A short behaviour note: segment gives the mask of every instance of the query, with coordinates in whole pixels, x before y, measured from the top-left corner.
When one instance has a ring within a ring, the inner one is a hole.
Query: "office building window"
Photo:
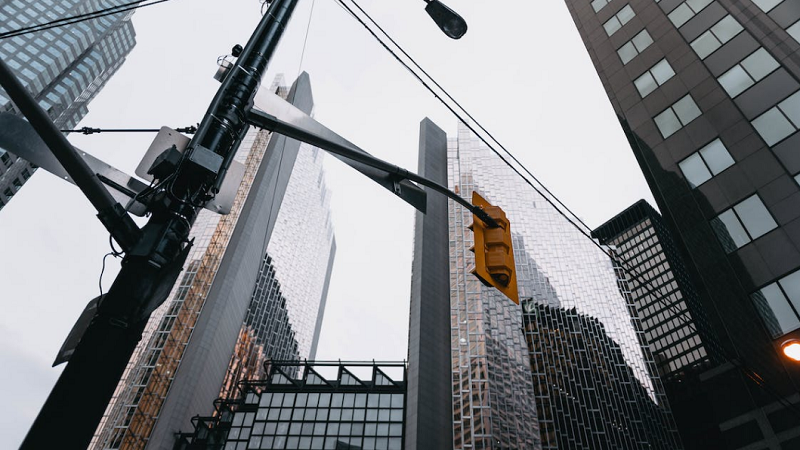
[[[648,47],[654,42],[652,38],[649,34],[646,29],[644,29],[621,47],[617,51],[618,54],[624,66]]]
[[[701,115],[701,111],[690,95],[686,95],[664,111],[655,117],[654,120],[660,132],[665,139]]]
[[[686,179],[693,188],[699,186],[734,164],[735,162],[720,139],[716,139],[708,144],[679,163],[679,166]]]
[[[598,12],[609,3],[609,0],[595,0],[591,2],[592,9],[596,12]]]
[[[676,27],[680,27],[701,11],[707,6],[713,2],[713,0],[687,0],[681,4],[668,14],[669,19],[671,20]]]
[[[730,253],[776,228],[777,224],[757,194],[753,195],[739,203],[732,208],[724,212],[712,221],[712,226],[726,251]]]
[[[775,70],[781,65],[762,47],[757,50],[718,78],[721,85],[732,98],[737,96]]]
[[[791,35],[796,41],[800,42],[800,21],[798,21],[793,24],[786,29],[787,33]]]
[[[778,5],[784,1],[782,0],[752,0],[756,5],[766,13],[772,10]]]
[[[691,45],[700,58],[704,59],[741,32],[744,28],[731,15],[727,15],[708,30],[693,41]]]
[[[765,324],[774,338],[800,328],[800,317],[798,313],[800,309],[800,271],[796,271],[763,288],[752,295],[753,301]]]
[[[630,5],[625,5],[622,9],[603,24],[603,26],[608,36],[612,35],[621,28],[627,23],[635,16],[635,12],[633,10]]]
[[[663,59],[658,62],[646,72],[635,80],[634,83],[642,98],[646,97],[650,93],[654,91],[658,86],[662,85],[676,74],[666,59]]]
[[[795,132],[800,126],[800,90],[784,100],[755,119],[751,123],[769,146],[772,146]]]

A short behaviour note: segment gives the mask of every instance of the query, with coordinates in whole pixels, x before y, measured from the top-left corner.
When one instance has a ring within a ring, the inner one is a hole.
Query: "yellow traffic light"
[[[471,272],[487,286],[494,287],[500,291],[517,304],[519,304],[519,298],[510,224],[504,212],[501,208],[492,205],[476,192],[473,192],[472,204],[480,207],[493,219],[498,223],[499,227],[492,228],[473,214],[473,223],[469,228],[474,232],[474,245],[470,250],[475,253],[475,267]]]

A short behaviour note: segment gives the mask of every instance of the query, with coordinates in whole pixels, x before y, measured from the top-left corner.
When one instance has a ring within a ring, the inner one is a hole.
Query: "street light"
[[[792,360],[796,362],[800,362],[800,340],[796,339],[791,339],[782,343],[781,346],[783,352],[785,356]]]
[[[459,39],[467,32],[467,25],[465,21],[461,16],[438,0],[425,0],[427,4],[425,10],[444,33],[449,37],[453,39]]]

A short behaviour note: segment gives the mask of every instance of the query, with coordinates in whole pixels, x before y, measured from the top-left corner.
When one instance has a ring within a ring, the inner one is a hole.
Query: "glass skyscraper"
[[[403,427],[406,386],[406,363],[360,362],[273,361],[262,379],[247,381],[240,388],[244,395],[237,398],[222,398],[216,402],[216,415],[209,417],[198,417],[193,420],[194,432],[179,435],[175,450],[254,449],[330,449],[399,450],[403,448]]]
[[[230,214],[222,216],[203,210],[191,231],[195,242],[181,276],[166,302],[155,312],[96,433],[93,443],[95,449],[172,449],[175,429],[189,429],[191,416],[210,409],[215,398],[236,395],[239,381],[265,376],[263,362],[273,359],[314,358],[335,250],[335,243],[329,209],[330,196],[322,166],[323,153],[312,147],[263,130],[250,129],[235,158],[245,164],[246,172]],[[303,73],[288,91],[278,79],[270,89],[310,114],[313,105],[308,74]]]
[[[134,11],[130,11],[69,25],[7,38],[0,40],[0,57],[15,73],[25,88],[30,92],[60,129],[73,128],[88,112],[87,105],[119,68],[135,44],[135,34],[130,18]],[[57,1],[16,0],[0,2],[0,32],[7,32],[126,3],[121,0],[71,0]],[[0,148],[0,210],[12,198],[37,168]],[[15,107],[0,87],[0,112],[17,112]]]
[[[469,200],[474,190],[505,211],[511,224],[521,305],[517,305],[494,289],[485,287],[470,271],[474,264],[471,214],[451,201],[443,209],[429,200],[427,215],[417,215],[409,367],[408,439],[416,441],[418,448],[445,448],[424,445],[426,435],[434,436],[437,432],[414,419],[444,400],[423,395],[426,383],[446,382],[441,375],[429,373],[437,341],[417,346],[416,341],[432,340],[425,334],[437,326],[428,316],[450,324],[446,345],[449,354],[452,432],[450,448],[586,449],[603,448],[681,448],[668,405],[625,279],[606,251],[565,219],[546,199],[527,184],[461,124],[456,138],[449,138],[427,119],[422,125],[420,171],[434,179],[445,177],[450,189]],[[445,318],[439,310],[418,315],[417,309],[431,308],[445,295],[450,300]],[[414,290],[418,270],[425,276],[435,293]]]
[[[800,139],[800,64],[800,8],[795,0],[566,0],[566,3],[668,228],[672,232],[715,338],[704,343],[715,365],[699,375],[697,383],[685,383],[680,395],[697,406],[683,410],[681,419],[703,437],[686,442],[697,449],[800,448],[800,366],[781,355],[781,343],[800,336],[800,153],[796,150]]]

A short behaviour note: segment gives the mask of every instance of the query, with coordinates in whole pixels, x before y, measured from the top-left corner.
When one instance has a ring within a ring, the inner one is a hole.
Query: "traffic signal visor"
[[[472,204],[481,208],[501,226],[492,228],[473,214],[473,223],[469,228],[474,232],[474,245],[470,250],[475,253],[475,267],[471,272],[486,285],[497,289],[517,304],[519,304],[519,299],[516,272],[511,234],[510,223],[502,209],[492,205],[476,192],[473,191]]]

